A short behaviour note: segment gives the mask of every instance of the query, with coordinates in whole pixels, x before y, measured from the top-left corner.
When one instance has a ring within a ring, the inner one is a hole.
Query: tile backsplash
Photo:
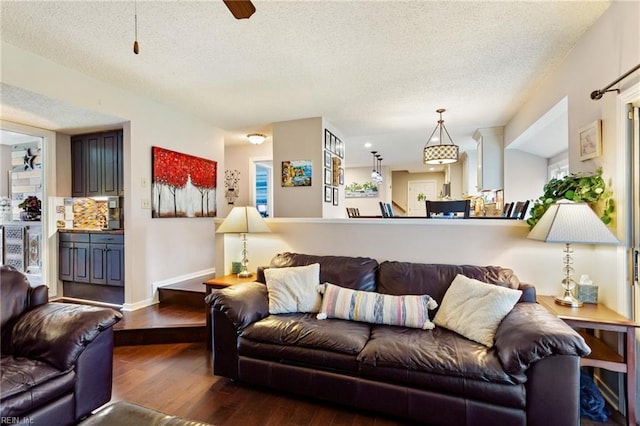
[[[90,198],[65,198],[56,200],[56,224],[58,228],[102,229],[107,227],[108,203],[106,200],[97,200]]]

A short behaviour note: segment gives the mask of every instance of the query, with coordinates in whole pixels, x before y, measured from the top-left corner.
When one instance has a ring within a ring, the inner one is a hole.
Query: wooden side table
[[[211,293],[213,289],[220,289],[243,283],[255,281],[256,277],[255,273],[252,277],[244,278],[238,278],[236,274],[230,274],[223,276],[214,278],[203,282],[206,287],[206,293],[207,295]],[[211,314],[209,308],[207,307],[206,323],[207,333],[207,348],[212,351],[213,345]]]
[[[564,321],[573,328],[584,329],[579,331],[592,351],[590,355],[581,359],[581,366],[601,368],[612,371],[625,373],[626,389],[627,424],[636,426],[635,397],[637,375],[635,350],[636,346],[635,331],[640,325],[601,304],[585,304],[579,308],[574,308],[555,304],[553,296],[538,296],[537,301],[549,311]],[[612,331],[625,334],[625,347],[624,354],[619,354],[591,333],[592,330],[601,330]]]

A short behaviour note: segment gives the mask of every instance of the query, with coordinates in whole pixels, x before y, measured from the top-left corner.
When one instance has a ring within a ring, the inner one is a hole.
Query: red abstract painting
[[[216,217],[217,162],[157,147],[152,147],[152,188],[153,192],[152,209],[152,217],[156,218],[179,217]]]

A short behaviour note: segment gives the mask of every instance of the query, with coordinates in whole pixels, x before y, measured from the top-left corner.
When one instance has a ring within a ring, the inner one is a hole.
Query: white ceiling
[[[453,139],[463,150],[474,146],[471,137],[476,128],[505,125],[546,76],[554,71],[586,30],[609,7],[606,1],[254,1],[257,11],[249,20],[236,21],[221,1],[137,1],[139,56],[132,53],[134,36],[134,2],[130,1],[1,1],[1,40],[102,80],[189,111],[226,130],[226,144],[245,143],[244,134],[260,130],[269,133],[272,122],[323,116],[344,134],[349,166],[370,165],[372,149],[378,150],[393,168],[420,169],[421,150],[437,121],[436,108],[447,108],[444,119]],[[79,132],[83,121],[88,126],[108,125],[121,119],[106,116],[77,118],[67,112],[59,115],[55,100],[45,99],[41,106],[27,95],[24,106],[19,99],[13,99],[9,109],[4,106],[6,85],[2,86],[2,114],[26,114],[50,121],[51,130]],[[373,144],[373,148],[363,148],[365,141]]]

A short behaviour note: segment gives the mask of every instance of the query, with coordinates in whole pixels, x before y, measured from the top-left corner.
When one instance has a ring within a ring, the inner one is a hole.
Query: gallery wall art
[[[216,217],[217,161],[210,160],[157,147],[152,147],[152,217],[157,218],[186,217]]]

